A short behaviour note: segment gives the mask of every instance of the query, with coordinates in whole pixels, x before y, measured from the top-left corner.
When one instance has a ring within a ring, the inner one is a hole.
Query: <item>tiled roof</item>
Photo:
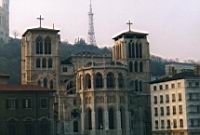
[[[5,84],[1,84],[0,87],[0,92],[3,91],[54,91],[46,88],[43,88],[39,86],[27,85],[13,85]]]

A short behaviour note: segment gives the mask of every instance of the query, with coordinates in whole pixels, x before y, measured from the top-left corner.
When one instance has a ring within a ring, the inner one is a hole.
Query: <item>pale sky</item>
[[[99,47],[107,46],[110,47],[113,45],[112,36],[121,31],[128,28],[126,22],[130,19],[133,23],[132,28],[149,32],[149,37],[151,53],[168,58],[193,59],[200,60],[200,0],[93,0],[93,6],[95,29],[97,42]],[[20,35],[28,28],[39,26],[39,23],[36,19],[40,14],[44,17],[43,26],[53,27],[52,26],[55,22],[55,27],[61,30],[61,40],[67,40],[70,42],[74,42],[75,38],[80,37],[87,39],[88,21],[89,0],[10,0],[10,33],[12,37],[14,30],[18,31]]]

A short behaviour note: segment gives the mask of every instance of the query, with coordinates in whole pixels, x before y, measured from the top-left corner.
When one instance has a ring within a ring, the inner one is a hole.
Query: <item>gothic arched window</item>
[[[131,48],[131,44],[129,42],[128,47],[128,58],[132,58],[132,52],[131,54],[132,49]]]
[[[48,61],[48,68],[52,68],[52,64],[53,64],[52,58],[49,58]]]
[[[133,42],[132,47],[132,58],[135,58],[135,46]]]
[[[118,76],[118,84],[119,88],[123,88],[124,86],[124,79],[122,73],[119,73]]]
[[[110,72],[110,73],[107,74],[107,88],[114,88],[115,83],[114,74]]]
[[[40,58],[37,58],[36,61],[36,68],[40,68],[41,67],[41,63]]]
[[[87,129],[91,130],[92,128],[92,112],[90,108],[87,109],[86,123],[86,129]]]
[[[142,44],[140,42],[139,47],[139,58],[142,58]]]
[[[140,62],[140,72],[143,72],[143,62]]]
[[[114,109],[113,108],[109,108],[108,112],[109,114],[109,129],[114,129],[115,127],[115,118]]]
[[[87,74],[85,77],[85,87],[86,89],[90,89],[91,87],[91,78],[90,74]]]
[[[139,85],[138,82],[139,84],[138,80],[135,80],[135,91],[138,91],[139,87]]]
[[[122,106],[120,109],[121,123],[121,129],[124,130],[126,126],[126,119],[125,110]]]
[[[135,61],[134,66],[135,72],[138,72],[138,63],[139,62]]]
[[[143,89],[143,82],[141,81],[139,81],[139,90],[142,91]]]
[[[129,65],[129,72],[133,72],[133,64],[130,60]]]
[[[48,36],[45,40],[45,54],[51,54],[51,40]]]
[[[46,68],[46,58],[43,58],[42,61],[42,68]]]
[[[38,36],[36,39],[36,54],[43,54],[43,48],[42,37]]]
[[[97,111],[97,128],[99,129],[103,129],[104,127],[104,117],[103,113],[104,113],[102,108],[98,108]]]
[[[43,85],[46,89],[48,86],[48,79],[46,78],[45,77],[43,81]]]
[[[98,88],[103,88],[103,79],[102,74],[98,73],[95,75],[95,87]]]

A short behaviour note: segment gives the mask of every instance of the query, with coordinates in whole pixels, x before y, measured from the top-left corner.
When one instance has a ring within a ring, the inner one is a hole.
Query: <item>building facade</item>
[[[9,0],[0,0],[0,41],[8,42],[9,38]]]
[[[21,46],[21,67],[22,84],[26,84],[39,85],[43,87],[54,88],[57,90],[55,103],[56,107],[56,134],[61,135],[74,135],[78,134],[91,135],[111,135],[115,134],[120,135],[151,135],[150,108],[150,91],[149,84],[146,82],[150,81],[150,73],[149,66],[150,62],[149,53],[149,44],[147,40],[147,33],[144,33],[132,31],[126,31],[114,37],[113,56],[104,55],[100,55],[96,53],[86,52],[81,52],[70,57],[63,61],[60,61],[59,50],[59,45],[60,39],[57,30],[41,28],[37,28],[33,29],[29,29],[24,33]],[[46,50],[52,52],[47,54],[45,50]]]
[[[184,74],[180,74],[173,77],[152,82],[151,87],[151,101],[152,109],[151,107],[152,115],[152,127],[153,135],[196,135],[200,134],[200,99],[200,78],[199,76]]]
[[[20,85],[6,85],[1,84],[0,87],[0,110],[1,108],[0,115],[0,134],[3,135],[54,135],[54,113],[53,109],[54,99],[54,91],[36,86]]]

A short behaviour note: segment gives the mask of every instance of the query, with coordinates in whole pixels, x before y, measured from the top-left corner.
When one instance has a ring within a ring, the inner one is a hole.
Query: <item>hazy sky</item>
[[[94,18],[96,37],[99,47],[107,46],[111,47],[113,45],[112,36],[121,31],[128,28],[126,23],[130,19],[134,24],[131,28],[147,31],[149,32],[149,37],[151,53],[168,58],[193,59],[200,60],[200,0],[93,0],[93,10],[95,15]],[[61,36],[62,40],[66,40],[73,42],[78,37],[87,38],[88,20],[89,0],[10,0],[10,35],[16,29],[20,35],[28,28],[39,26],[39,23],[36,19],[40,14],[44,17],[43,26],[47,26],[52,27],[52,24],[55,23],[55,27],[61,30]]]

